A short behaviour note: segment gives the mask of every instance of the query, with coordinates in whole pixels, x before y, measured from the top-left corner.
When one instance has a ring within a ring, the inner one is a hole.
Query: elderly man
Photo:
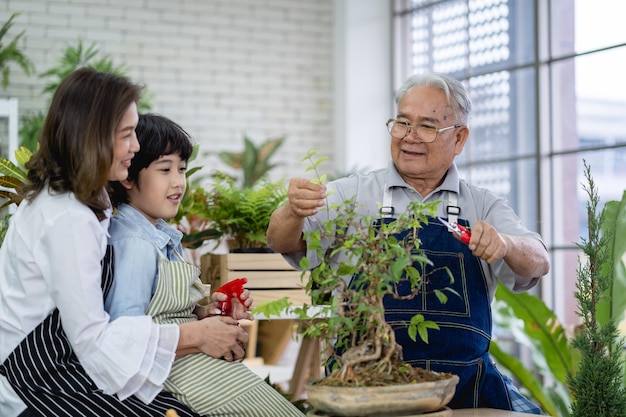
[[[391,160],[387,168],[336,180],[324,186],[302,178],[295,178],[290,181],[288,202],[273,213],[267,233],[268,245],[295,266],[303,256],[308,257],[313,268],[321,262],[315,250],[308,250],[302,233],[319,227],[328,215],[321,210],[327,197],[331,206],[353,197],[362,215],[388,218],[405,210],[409,202],[415,200],[440,201],[437,214],[452,223],[472,228],[470,242],[463,242],[442,223],[436,220],[431,221],[420,231],[421,247],[427,251],[435,269],[448,268],[455,278],[453,287],[460,296],[451,295],[445,305],[433,300],[386,300],[387,322],[392,323],[406,362],[433,370],[458,374],[460,379],[455,396],[449,405],[453,408],[487,407],[537,413],[541,411],[520,394],[509,379],[498,371],[488,353],[492,330],[491,305],[498,280],[515,291],[524,291],[533,287],[549,270],[548,254],[540,236],[524,227],[515,213],[504,200],[486,189],[471,185],[460,178],[453,158],[462,152],[470,132],[468,121],[471,110],[470,96],[462,83],[444,74],[430,73],[410,77],[396,94],[397,116],[386,123],[391,136]],[[426,319],[435,321],[441,329],[429,334],[430,343],[409,339],[405,324],[416,313],[423,313]],[[438,278],[436,274],[428,278],[429,285],[437,285]]]

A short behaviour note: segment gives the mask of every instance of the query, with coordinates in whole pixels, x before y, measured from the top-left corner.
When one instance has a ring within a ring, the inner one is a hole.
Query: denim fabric
[[[147,307],[156,289],[158,281],[158,255],[155,249],[159,248],[162,254],[169,260],[180,260],[182,232],[178,231],[161,219],[157,222],[156,226],[149,222],[146,217],[130,205],[122,204],[115,215],[111,218],[109,243],[114,249],[117,255],[115,261],[115,280],[108,296],[105,301],[105,308],[113,320],[118,317],[144,315]]]
[[[488,288],[479,258],[473,256],[467,245],[454,238],[444,225],[435,219],[431,219],[419,232],[421,247],[434,265],[427,267],[424,272],[420,295],[410,300],[399,300],[388,296],[384,302],[387,320],[395,330],[397,342],[403,347],[403,359],[412,365],[440,372],[448,372],[458,375],[460,379],[454,398],[448,405],[452,408],[494,408],[510,410],[514,409],[508,384],[491,359],[488,352],[492,329],[491,309]],[[423,314],[425,319],[435,321],[441,329],[429,331],[429,344],[418,339],[414,342],[408,335],[406,323],[416,314]],[[446,286],[454,289],[458,295],[449,292],[447,302],[443,305],[434,294],[434,290],[445,291]],[[533,407],[516,389],[514,399],[519,407],[528,402],[527,411]],[[398,295],[408,295],[412,289],[398,286]],[[447,267],[455,279],[452,284],[443,267]],[[397,236],[401,239],[411,231],[406,231]],[[467,221],[459,219],[459,224],[468,226]]]

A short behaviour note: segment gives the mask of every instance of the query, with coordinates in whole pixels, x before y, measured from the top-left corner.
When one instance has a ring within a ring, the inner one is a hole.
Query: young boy
[[[201,415],[255,416],[262,417],[287,416],[304,416],[301,412],[274,389],[241,363],[231,361],[243,358],[243,346],[248,337],[234,319],[249,317],[249,313],[243,310],[251,306],[238,306],[233,318],[215,316],[208,314],[208,309],[197,309],[197,303],[203,296],[203,286],[199,278],[199,269],[185,262],[181,255],[181,232],[166,224],[165,220],[174,217],[186,188],[186,163],[192,152],[192,146],[189,136],[179,125],[160,115],[140,115],[136,133],[141,149],[134,157],[127,180],[113,184],[112,203],[118,210],[111,220],[109,244],[114,248],[114,282],[104,305],[113,320],[123,316],[150,314],[157,323],[180,323],[201,319],[215,321],[216,357],[226,350],[222,360],[199,352],[175,358],[164,388]]]

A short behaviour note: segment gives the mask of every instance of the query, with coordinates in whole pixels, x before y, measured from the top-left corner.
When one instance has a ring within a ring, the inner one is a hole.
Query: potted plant
[[[437,373],[414,367],[402,361],[402,348],[396,343],[394,329],[386,322],[383,301],[385,297],[399,297],[395,290],[399,284],[411,288],[402,298],[409,299],[420,295],[422,279],[427,279],[427,270],[432,264],[420,247],[419,231],[430,215],[434,217],[438,202],[425,203],[413,202],[407,211],[391,222],[381,224],[378,230],[372,227],[373,218],[359,216],[351,199],[340,205],[326,208],[338,211],[337,216],[325,222],[321,231],[309,232],[305,235],[309,248],[322,250],[322,242],[331,238],[331,245],[326,251],[344,253],[346,260],[337,264],[327,261],[324,253],[320,253],[321,265],[309,271],[305,289],[312,302],[295,308],[286,300],[260,304],[254,311],[267,317],[279,314],[287,309],[300,318],[299,333],[305,337],[322,339],[324,345],[332,347],[327,363],[327,375],[306,385],[308,400],[316,412],[345,416],[418,414],[442,409],[453,397],[458,379],[456,375]],[[428,321],[420,314],[415,314],[407,325],[409,334],[415,341],[418,336],[427,343],[429,330],[437,331],[438,327],[434,322]],[[449,294],[454,294],[454,290],[444,286],[434,291],[440,302],[445,303]],[[397,232],[410,228],[414,233],[399,239]],[[304,272],[310,268],[307,259],[303,258],[300,265]],[[350,230],[350,233],[335,233],[336,230]]]
[[[213,182],[209,188],[201,186],[198,181],[190,179],[191,174],[198,172],[202,167],[196,167],[188,171],[188,188],[181,204],[177,215],[174,221],[185,234],[183,241],[184,248],[197,249],[208,240],[218,241],[225,238],[228,242],[230,251],[242,251],[247,250],[262,251],[266,249],[265,233],[271,212],[286,200],[287,190],[283,181],[269,181],[269,171],[275,167],[269,160],[283,143],[284,137],[266,139],[258,147],[246,136],[244,136],[244,150],[240,152],[218,152],[218,157],[231,168],[241,171],[241,177],[230,175],[222,170],[214,170],[213,175]],[[190,162],[196,158],[198,148],[197,144]]]

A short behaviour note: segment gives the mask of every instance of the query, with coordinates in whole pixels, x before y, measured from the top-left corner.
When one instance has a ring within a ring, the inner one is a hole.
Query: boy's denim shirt
[[[122,315],[143,315],[155,291],[158,280],[158,255],[156,251],[158,247],[167,258],[174,261],[181,260],[175,251],[182,256],[182,250],[181,241],[183,234],[168,224],[162,219],[158,220],[155,227],[145,216],[133,207],[127,204],[121,204],[118,208],[117,213],[112,217],[109,232],[109,245],[113,246],[115,263],[114,268],[114,281],[105,302],[105,308],[110,315],[112,320]]]

